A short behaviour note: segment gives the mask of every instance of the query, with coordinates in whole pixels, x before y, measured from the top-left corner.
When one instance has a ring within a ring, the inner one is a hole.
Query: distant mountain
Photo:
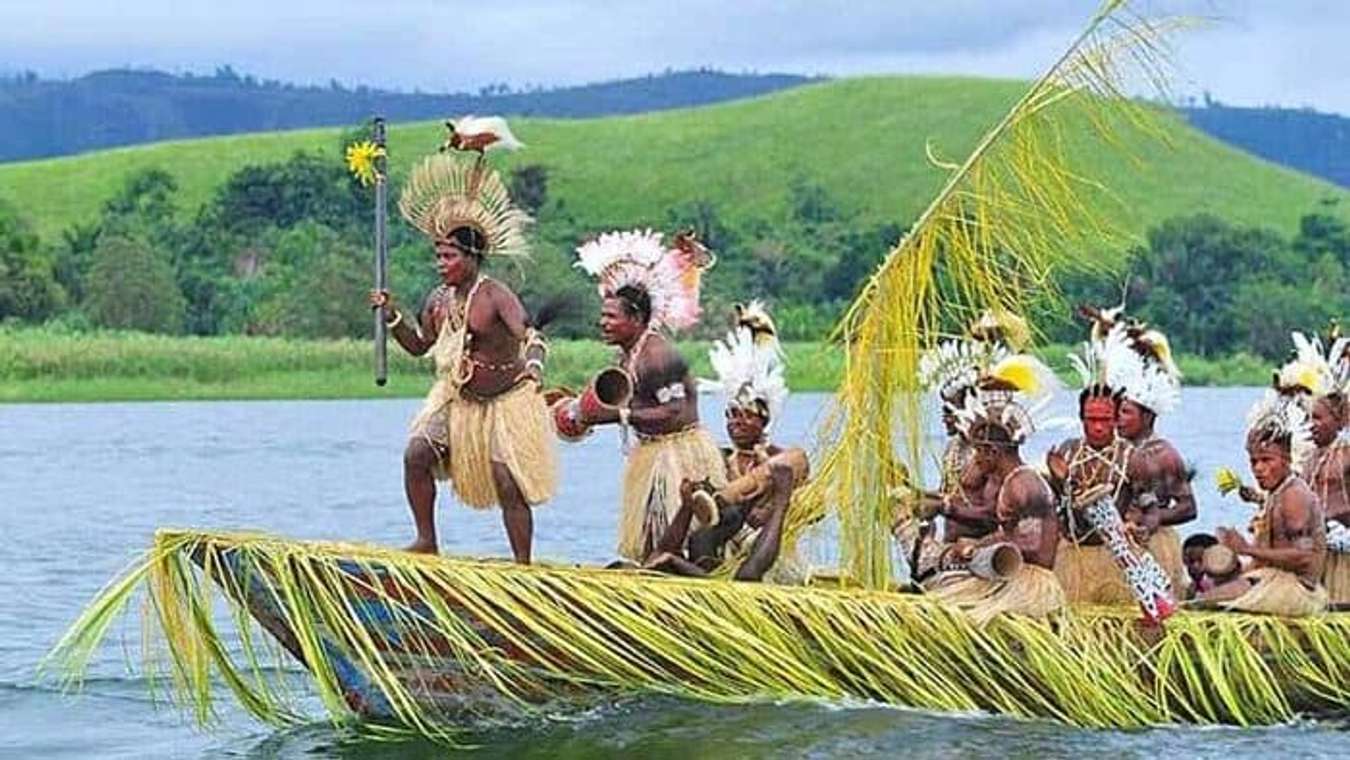
[[[660,224],[674,208],[704,200],[729,222],[789,218],[793,182],[805,180],[822,188],[831,202],[856,214],[860,228],[881,224],[909,224],[921,211],[947,176],[924,158],[929,141],[945,156],[963,156],[1025,90],[1025,82],[949,77],[890,77],[835,80],[794,88],[763,97],[647,116],[572,120],[521,118],[511,128],[529,149],[493,158],[501,166],[542,165],[549,171],[548,194],[562,202],[581,230]],[[1112,178],[1111,190],[1121,199],[1109,209],[1137,234],[1172,216],[1208,211],[1238,223],[1266,226],[1292,235],[1301,217],[1329,198],[1350,218],[1350,193],[1313,177],[1257,160],[1190,127],[1181,117],[1168,115],[1162,123],[1175,143],[1170,151],[1129,132],[1139,155],[1153,157],[1140,172],[1116,158],[1098,157],[1086,130],[1066,129],[1066,145],[1084,153],[1090,176]],[[177,205],[184,215],[193,215],[241,167],[283,161],[302,150],[337,161],[342,128],[328,128],[175,141],[43,161],[0,164],[0,201],[12,202],[45,240],[57,240],[72,224],[98,218],[100,208],[138,171],[161,167],[178,181]],[[445,130],[439,121],[397,121],[389,128],[390,174],[398,184],[414,162],[441,143]]]
[[[1350,187],[1350,118],[1308,109],[1230,107],[1211,100],[1205,107],[1181,109],[1189,122],[1197,128],[1219,139],[1268,160],[1332,181],[1344,187]]]
[[[241,75],[226,65],[210,76],[178,75],[146,70],[113,70],[97,72],[72,80],[44,80],[31,73],[0,79],[0,162],[75,154],[104,148],[196,137],[356,124],[378,111],[395,122],[437,119],[464,113],[497,113],[516,116],[577,118],[640,113],[717,103],[765,94],[811,82],[812,78],[779,74],[732,74],[705,69],[682,71],[573,87],[516,91],[504,85],[487,86],[476,93],[428,94],[345,87],[334,81],[328,87],[300,86]],[[1306,109],[1230,107],[1209,99],[1204,106],[1179,109],[1193,126],[1219,139],[1268,160],[1350,187],[1350,118]]]
[[[31,73],[0,79],[0,162],[72,154],[103,148],[183,138],[355,124],[378,112],[395,121],[425,120],[472,112],[567,118],[628,114],[708,104],[769,93],[811,81],[808,77],[773,74],[731,74],[703,69],[564,88],[515,91],[502,84],[484,88],[477,94],[402,93],[360,87],[349,89],[334,81],[329,87],[305,87],[241,76],[227,65],[210,76],[176,75],[156,71],[124,70],[99,71],[70,81],[43,80]]]

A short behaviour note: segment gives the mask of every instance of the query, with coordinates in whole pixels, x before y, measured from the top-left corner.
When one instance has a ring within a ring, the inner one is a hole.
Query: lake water
[[[323,722],[279,733],[249,720],[223,695],[221,725],[204,732],[167,704],[152,702],[145,681],[128,672],[126,662],[136,657],[137,622],[130,618],[97,656],[82,694],[68,696],[37,677],[35,665],[96,590],[148,545],[157,526],[258,529],[294,537],[351,539],[401,545],[412,535],[401,488],[401,449],[416,400],[377,401],[0,405],[0,672],[0,757],[438,757],[444,750],[424,743],[343,742]],[[1169,728],[1132,732],[1092,731],[978,715],[936,715],[873,705],[796,703],[730,707],[654,699],[612,705],[585,716],[523,730],[479,732],[477,755],[521,757],[667,756],[814,757],[876,753],[922,757],[1005,756],[1046,758],[1100,754],[1143,758],[1175,753],[1199,756],[1313,756],[1343,752],[1347,735],[1339,725],[1310,722],[1258,730]],[[606,430],[577,445],[561,445],[564,481],[555,502],[537,512],[535,555],[539,558],[600,563],[612,559],[621,463],[615,433]],[[1233,501],[1222,501],[1212,485],[1212,472],[1223,464],[1245,471],[1240,431],[1247,407],[1259,389],[1187,389],[1181,417],[1164,420],[1160,428],[1198,469],[1200,519],[1189,530],[1246,524],[1248,512]],[[444,553],[508,555],[497,512],[472,513],[443,499],[439,516]],[[827,397],[800,393],[792,397],[776,437],[787,442],[806,440]],[[704,419],[721,421],[714,399],[704,400]],[[1034,456],[1054,441],[1048,436],[1029,449]]]

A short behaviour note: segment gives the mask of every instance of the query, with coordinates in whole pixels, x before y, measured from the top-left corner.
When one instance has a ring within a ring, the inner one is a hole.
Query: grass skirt
[[[643,561],[655,547],[680,506],[680,487],[683,480],[709,480],[716,489],[726,485],[726,467],[723,455],[707,431],[699,425],[687,430],[667,435],[641,440],[628,456],[623,483],[623,501],[619,535],[618,552],[622,557],[639,562]],[[696,519],[691,525],[691,532],[701,526]]]
[[[1187,587],[1188,577],[1185,571],[1181,540],[1175,528],[1171,526],[1164,526],[1158,528],[1149,540],[1147,549],[1163,569],[1169,579],[1174,597],[1178,599],[1183,598]]]
[[[450,481],[458,499],[471,508],[482,509],[498,506],[499,501],[492,473],[492,463],[497,462],[507,466],[517,486],[528,504],[537,505],[550,499],[556,490],[557,469],[554,433],[548,410],[534,384],[526,382],[494,398],[483,400],[460,397],[446,404],[441,415],[419,415],[415,432],[427,438],[443,456],[436,477]]]
[[[1264,567],[1245,573],[1243,577],[1256,583],[1253,587],[1237,598],[1223,605],[1226,609],[1244,612],[1259,613],[1289,617],[1302,617],[1325,612],[1327,604],[1327,590],[1320,585],[1310,590],[1291,572],[1271,567]]]
[[[1123,573],[1114,560],[1107,545],[1077,545],[1065,539],[1061,539],[1058,546],[1054,566],[1054,572],[1070,604],[1123,605],[1135,606],[1137,602],[1125,580]]]
[[[1039,618],[1047,616],[1065,607],[1067,603],[1065,592],[1052,571],[1026,562],[1012,578],[1005,580],[988,580],[963,571],[950,572],[938,577],[930,586],[929,592],[937,598],[964,609],[981,627],[1000,614],[1013,614]]]
[[[1323,577],[1323,584],[1328,594],[1329,604],[1350,605],[1350,554],[1341,552],[1327,551],[1325,566]]]

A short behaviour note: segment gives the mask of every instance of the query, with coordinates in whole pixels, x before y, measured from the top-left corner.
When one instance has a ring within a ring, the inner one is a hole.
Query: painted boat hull
[[[368,637],[383,667],[422,713],[445,725],[539,716],[538,705],[581,706],[642,693],[676,695],[721,702],[793,698],[871,700],[924,709],[990,712],[1090,726],[1136,727],[1178,722],[1252,724],[1279,722],[1295,715],[1350,715],[1350,649],[1325,652],[1327,637],[1350,640],[1350,613],[1327,614],[1314,623],[1207,612],[1180,612],[1163,632],[1138,626],[1132,610],[1080,610],[1062,622],[997,622],[981,630],[959,622],[962,613],[916,596],[851,589],[795,589],[574,568],[523,568],[503,562],[418,557],[408,560],[445,578],[433,598],[400,579],[411,577],[398,552],[343,556],[329,546],[293,562],[326,562],[334,571],[323,576],[345,601],[340,626]],[[297,661],[311,666],[265,569],[227,540],[198,543],[191,558]],[[317,646],[350,711],[363,718],[407,723],[408,710],[391,703],[390,689],[372,674],[370,655],[356,651],[326,623],[312,626]],[[1258,679],[1217,683],[1231,668],[1201,645],[1237,635],[1248,642],[1242,650]],[[1225,691],[1278,691],[1246,705]],[[657,592],[653,599],[628,601],[638,583]],[[1089,655],[1097,641],[1115,641],[1111,656]],[[1110,708],[1113,690],[1130,695],[1125,708]],[[717,629],[717,641],[696,641],[709,635],[710,620]],[[560,629],[560,612],[579,633]],[[1045,665],[1056,658],[1067,664],[1060,672]]]

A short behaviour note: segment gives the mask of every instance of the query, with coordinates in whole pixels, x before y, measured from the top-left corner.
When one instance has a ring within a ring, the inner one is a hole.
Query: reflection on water
[[[88,599],[147,544],[157,526],[185,526],[263,530],[295,537],[352,539],[402,545],[411,533],[402,496],[400,460],[406,425],[416,400],[0,406],[0,559],[11,603],[0,606],[0,755],[59,757],[216,756],[223,753],[261,757],[439,757],[439,748],[419,743],[344,742],[324,723],[278,732],[248,721],[223,695],[220,727],[202,734],[172,709],[151,705],[145,683],[126,674],[124,652],[110,645],[93,664],[94,679],[77,699],[37,685],[34,665]],[[586,757],[623,753],[645,756],[827,756],[870,752],[945,757],[956,755],[1064,756],[1089,752],[1142,757],[1170,751],[1198,754],[1255,754],[1263,747],[1287,754],[1325,754],[1342,747],[1340,731],[1321,724],[1252,731],[1167,729],[1139,732],[1095,732],[981,716],[938,716],[880,707],[807,704],[702,705],[662,699],[627,702],[575,720],[473,735],[480,755]],[[561,561],[600,563],[613,557],[621,459],[617,436],[604,430],[581,443],[561,447],[563,480],[557,499],[536,513],[536,557]],[[1159,432],[1172,438],[1198,471],[1199,528],[1247,523],[1247,509],[1217,496],[1211,473],[1222,464],[1244,472],[1240,433],[1246,406],[1261,393],[1256,389],[1190,389],[1185,398],[1186,419],[1164,419]],[[460,509],[444,501],[439,524],[446,553],[508,555],[498,514]],[[783,441],[806,441],[826,397],[800,393],[792,398],[775,435]],[[133,654],[138,634],[134,618],[120,631]],[[703,418],[720,421],[720,411],[707,398]],[[1033,444],[1030,459],[1049,446],[1055,435]],[[1060,412],[1074,412],[1069,398]]]

